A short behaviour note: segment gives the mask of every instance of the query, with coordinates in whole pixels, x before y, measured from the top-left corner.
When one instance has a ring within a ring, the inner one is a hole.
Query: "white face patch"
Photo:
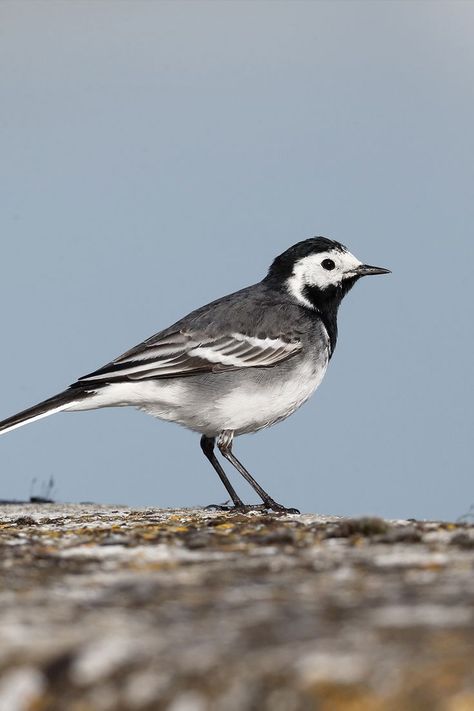
[[[346,278],[351,276],[354,270],[362,264],[354,255],[347,251],[342,251],[336,249],[312,254],[301,259],[295,263],[292,274],[287,281],[287,289],[298,301],[313,309],[312,303],[304,295],[305,286],[312,286],[323,290],[331,286],[337,286]],[[328,269],[323,266],[326,260],[331,260],[335,265],[333,269]]]

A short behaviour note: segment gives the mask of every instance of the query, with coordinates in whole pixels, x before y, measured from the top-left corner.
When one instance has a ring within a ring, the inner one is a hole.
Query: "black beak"
[[[391,273],[389,269],[378,267],[363,264],[359,266],[355,271],[357,276],[362,276],[382,274],[386,274]]]

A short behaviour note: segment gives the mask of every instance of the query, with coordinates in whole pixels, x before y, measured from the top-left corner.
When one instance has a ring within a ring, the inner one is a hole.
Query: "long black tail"
[[[79,388],[71,388],[18,413],[0,422],[0,435],[24,425],[68,408],[90,396],[92,394]]]

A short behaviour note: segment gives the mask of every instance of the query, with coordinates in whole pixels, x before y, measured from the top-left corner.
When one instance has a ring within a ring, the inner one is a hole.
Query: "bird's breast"
[[[322,381],[327,368],[328,360],[326,355],[317,361],[305,359],[286,371],[278,368],[272,369],[267,369],[261,381],[239,382],[215,403],[219,418],[226,425],[221,429],[232,429],[236,435],[254,432],[283,420],[297,410],[313,393]]]

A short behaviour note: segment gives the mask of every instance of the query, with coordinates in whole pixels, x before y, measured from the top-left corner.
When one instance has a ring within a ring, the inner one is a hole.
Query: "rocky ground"
[[[161,711],[271,711],[474,711],[474,525],[369,519],[348,520],[314,515],[230,514],[216,511],[138,509],[50,504],[0,507],[0,711]]]

